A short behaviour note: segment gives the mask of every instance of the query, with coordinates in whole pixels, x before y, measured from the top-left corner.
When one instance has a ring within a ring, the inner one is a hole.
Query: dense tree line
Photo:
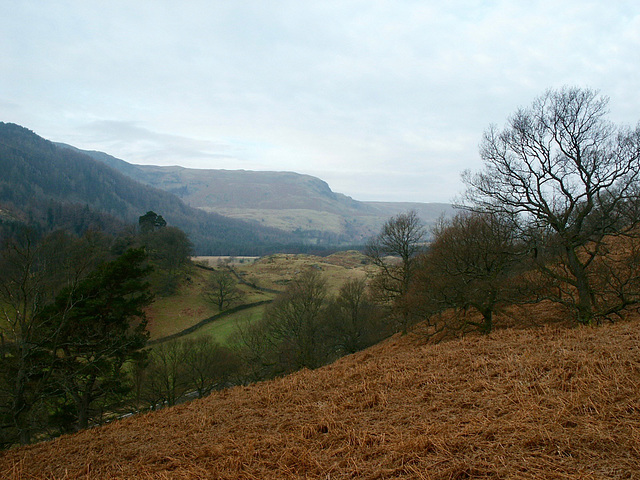
[[[27,231],[17,237],[6,241],[0,253],[0,307],[3,313],[0,328],[0,394],[1,442],[6,445],[14,442],[27,443],[34,438],[89,426],[95,412],[129,389],[122,370],[146,342],[145,322],[143,308],[151,299],[147,280],[148,269],[144,249],[130,249],[116,256],[108,248],[110,239],[101,234],[91,233],[79,238],[64,232],[57,232],[37,240]]]
[[[184,277],[190,261],[191,245],[183,231],[158,221],[156,230],[131,228],[118,236],[91,230],[80,236],[68,231],[59,230],[48,234],[18,226],[13,232],[5,232],[0,252],[0,444],[9,445],[87,427],[122,409],[129,400],[136,381],[131,374],[132,366],[144,362],[147,336],[144,310],[155,294],[169,294]]]

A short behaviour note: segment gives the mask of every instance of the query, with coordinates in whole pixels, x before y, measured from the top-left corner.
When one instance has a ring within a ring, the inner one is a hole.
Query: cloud
[[[82,142],[87,148],[108,147],[108,151],[113,155],[123,158],[135,158],[143,163],[155,162],[160,165],[171,165],[185,162],[195,164],[205,165],[209,162],[231,161],[238,162],[238,158],[233,153],[243,150],[239,147],[208,139],[200,139],[170,134],[155,132],[141,126],[134,122],[129,122],[113,120],[99,120],[87,124],[81,127],[76,135],[77,142]]]
[[[134,163],[176,163],[194,167],[290,170],[319,175],[335,189],[355,197],[421,201],[447,201],[459,183],[460,170],[480,167],[476,146],[490,123],[503,124],[509,115],[549,87],[573,85],[594,87],[611,96],[612,121],[634,124],[638,121],[640,76],[640,6],[631,0],[604,3],[596,0],[534,0],[527,2],[500,0],[413,1],[407,0],[300,2],[291,0],[231,2],[115,1],[105,4],[75,0],[45,3],[28,0],[21,2],[0,2],[0,71],[0,99],[14,106],[0,104],[0,110],[43,136],[88,148],[100,149]]]

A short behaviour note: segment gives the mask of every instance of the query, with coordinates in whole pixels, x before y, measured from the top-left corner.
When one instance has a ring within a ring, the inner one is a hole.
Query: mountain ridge
[[[151,209],[163,215],[167,222],[184,230],[189,236],[199,254],[240,254],[247,252],[262,254],[292,248],[297,252],[304,239],[300,236],[190,207],[173,194],[139,182],[77,149],[63,148],[39,136],[27,128],[14,124],[0,122],[0,171],[4,172],[0,180],[0,209],[3,213],[0,219],[5,227],[10,223],[21,223],[44,230],[59,228],[70,229],[79,234],[88,229],[112,230],[137,222],[138,217]]]
[[[174,194],[191,206],[209,212],[214,212],[233,218],[252,221],[259,224],[292,232],[302,232],[316,241],[320,241],[330,235],[340,244],[364,243],[368,238],[378,233],[383,223],[391,216],[409,210],[415,210],[426,225],[431,227],[441,216],[452,215],[453,206],[445,203],[390,202],[359,201],[341,193],[334,192],[325,180],[309,175],[286,171],[263,171],[216,169],[196,169],[179,166],[161,166],[132,164],[102,152],[79,150],[108,165],[136,180]],[[68,148],[78,149],[72,146],[59,144]]]

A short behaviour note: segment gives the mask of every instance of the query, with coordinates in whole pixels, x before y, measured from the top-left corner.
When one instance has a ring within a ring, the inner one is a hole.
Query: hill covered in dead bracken
[[[486,478],[551,479],[627,479],[640,477],[640,318],[636,317],[598,327],[569,328],[555,324],[525,329],[508,328],[485,336],[471,336],[431,345],[419,331],[390,340],[314,371],[305,370],[277,380],[226,390],[187,404],[122,420],[48,442],[1,453],[0,477],[10,479],[312,479],[380,479],[395,478],[440,479]]]

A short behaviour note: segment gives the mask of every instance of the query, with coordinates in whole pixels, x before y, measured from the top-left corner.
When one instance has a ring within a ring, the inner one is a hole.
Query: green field
[[[233,268],[243,280],[252,285],[238,284],[243,293],[241,304],[248,304],[272,299],[276,297],[275,293],[262,291],[250,285],[283,292],[288,284],[297,275],[307,269],[316,269],[326,281],[330,295],[336,294],[343,283],[349,279],[366,277],[367,273],[364,257],[360,253],[351,251],[338,253],[327,257],[300,255],[279,254],[241,262],[232,262]],[[219,313],[216,307],[205,299],[209,270],[193,266],[176,294],[169,297],[157,297],[153,303],[147,310],[150,340],[159,340],[170,335],[175,335]],[[225,316],[204,325],[188,336],[210,335],[222,343],[229,342],[236,326],[259,320],[266,306],[262,305]],[[209,264],[210,258],[197,258],[193,261]]]
[[[234,342],[233,336],[238,326],[242,327],[258,320],[262,317],[265,307],[264,305],[235,313],[210,323],[197,330],[197,331],[186,336],[183,338],[192,338],[205,335],[209,335],[221,344],[230,344]]]

